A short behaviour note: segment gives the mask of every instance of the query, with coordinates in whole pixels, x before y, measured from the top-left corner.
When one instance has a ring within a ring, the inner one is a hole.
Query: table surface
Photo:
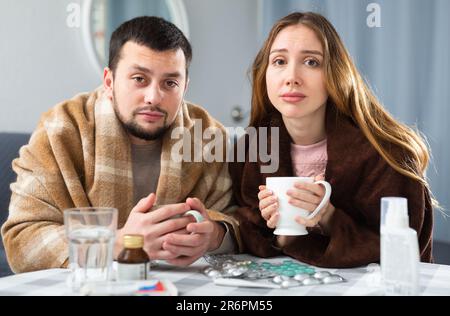
[[[340,275],[345,278],[346,282],[336,284],[292,287],[287,289],[253,288],[214,285],[213,280],[203,274],[202,270],[208,266],[207,262],[202,258],[189,267],[180,268],[161,263],[151,270],[151,279],[169,280],[176,286],[179,295],[184,296],[278,296],[331,295],[335,296],[362,295],[382,295],[379,285],[379,268],[372,266],[348,269],[324,269],[316,268],[317,272],[324,270]],[[70,271],[63,269],[51,269],[0,278],[0,296],[52,296],[73,295],[66,285],[66,280]],[[420,295],[450,295],[450,266],[420,263]],[[257,258],[247,255],[235,255],[234,258],[241,260],[251,260],[262,262],[278,263],[291,258],[281,257],[266,259]]]

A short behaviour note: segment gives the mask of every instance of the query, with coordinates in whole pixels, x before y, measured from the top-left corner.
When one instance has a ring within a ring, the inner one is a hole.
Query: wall
[[[79,92],[90,90],[100,83],[83,53],[80,30],[66,27],[66,7],[69,1],[40,0],[41,1],[25,0],[16,1],[8,0],[0,0],[0,38],[4,39],[0,51],[0,105],[0,131],[29,132],[34,129],[42,112],[48,109],[57,103]]]
[[[96,72],[87,57],[83,44],[80,28],[69,28],[65,22],[68,16],[67,7],[69,3],[83,3],[82,1],[64,0],[22,0],[18,1],[0,0],[0,38],[5,39],[1,44],[0,53],[0,131],[15,132],[30,132],[34,130],[41,114],[59,102],[67,99],[80,92],[90,91],[101,84],[101,75]],[[249,86],[246,73],[257,50],[257,0],[242,1],[238,0],[190,0],[184,2],[188,12],[192,45],[194,50],[194,58],[191,71],[191,82],[187,97],[191,101],[202,105],[227,126],[232,124],[230,113],[232,105],[239,104],[249,108]]]
[[[216,117],[220,119],[227,126],[232,126],[230,112],[233,105],[240,105],[245,109],[250,110],[250,86],[247,73],[258,50],[258,1],[254,0],[208,0],[190,0],[185,2],[190,22],[190,31],[194,54],[192,67],[191,83],[187,98],[203,105]]]

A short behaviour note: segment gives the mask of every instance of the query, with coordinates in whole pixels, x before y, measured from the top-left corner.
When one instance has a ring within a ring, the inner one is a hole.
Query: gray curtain
[[[262,0],[263,37],[267,35],[274,22],[280,18],[294,11],[313,11],[323,14],[331,21],[341,36],[357,65],[369,84],[386,108],[399,120],[409,125],[416,126],[427,138],[432,151],[433,159],[427,174],[429,178],[433,192],[448,214],[450,203],[450,143],[448,139],[450,132],[450,37],[450,0],[380,0],[376,1],[358,0]],[[435,210],[435,226],[434,235],[436,240],[450,242],[450,221]],[[367,10],[368,5],[375,2],[381,9],[381,27],[370,28],[367,24],[367,17],[371,14]]]

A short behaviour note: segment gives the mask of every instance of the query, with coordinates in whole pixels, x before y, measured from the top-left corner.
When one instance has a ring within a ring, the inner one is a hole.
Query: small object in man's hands
[[[184,216],[189,216],[189,215],[193,216],[196,222],[199,223],[204,221],[204,217],[202,216],[200,212],[193,210],[191,210],[184,213]]]

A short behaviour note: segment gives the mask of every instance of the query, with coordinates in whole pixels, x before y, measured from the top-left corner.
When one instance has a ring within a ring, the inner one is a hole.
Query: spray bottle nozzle
[[[384,197],[381,201],[381,227],[398,228],[409,228],[409,222],[407,202],[407,198],[391,197]]]

